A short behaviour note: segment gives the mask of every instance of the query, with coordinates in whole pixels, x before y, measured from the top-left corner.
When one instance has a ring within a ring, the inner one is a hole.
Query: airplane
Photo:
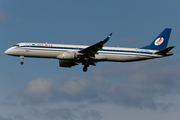
[[[28,43],[30,42],[23,43],[19,43],[11,47],[5,51],[5,54],[13,56],[19,56],[22,61],[21,60],[21,65],[23,65],[25,56],[26,57],[43,58],[48,58],[59,59],[59,66],[62,67],[71,67],[79,64],[80,62],[83,66],[84,64],[83,70],[85,73],[90,65],[95,66],[97,62],[107,61],[114,62],[127,62],[140,61],[150,59],[160,58],[173,55],[173,52],[168,52],[176,46],[172,46],[168,47],[167,46],[172,28],[166,28],[158,35],[152,43],[147,46],[140,48],[134,48],[112,47],[104,47],[104,45],[110,38],[112,34],[112,33],[106,38],[95,44],[90,46],[78,45],[53,44],[45,43]]]

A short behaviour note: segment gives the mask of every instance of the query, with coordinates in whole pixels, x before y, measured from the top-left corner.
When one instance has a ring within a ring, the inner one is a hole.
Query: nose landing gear
[[[24,63],[22,60],[20,64],[23,65]]]
[[[19,63],[22,65],[24,64],[24,56],[20,56],[20,59],[23,60]]]

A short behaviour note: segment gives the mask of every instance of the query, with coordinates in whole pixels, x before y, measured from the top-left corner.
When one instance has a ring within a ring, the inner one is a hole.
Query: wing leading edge
[[[112,32],[108,37],[103,40],[102,40],[99,42],[93,45],[83,49],[78,52],[81,53],[92,55],[94,56],[95,53],[96,55],[98,51],[102,49],[103,45],[109,40],[112,34]]]

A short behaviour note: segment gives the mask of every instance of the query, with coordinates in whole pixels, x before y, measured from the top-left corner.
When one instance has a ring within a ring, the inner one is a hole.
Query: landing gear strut
[[[24,64],[24,56],[20,56],[20,59],[23,60],[19,63],[22,65]]]
[[[85,73],[87,71],[89,66],[89,62],[87,61],[86,61],[82,64],[84,65],[83,70]]]

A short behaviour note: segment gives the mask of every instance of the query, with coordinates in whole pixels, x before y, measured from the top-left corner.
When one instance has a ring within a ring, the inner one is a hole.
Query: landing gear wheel
[[[24,63],[22,60],[20,64],[23,65]]]
[[[24,56],[20,56],[21,61],[22,60],[20,64],[23,65],[24,64],[23,60],[24,62]]]
[[[83,67],[83,71],[85,72],[89,69],[87,67]]]

